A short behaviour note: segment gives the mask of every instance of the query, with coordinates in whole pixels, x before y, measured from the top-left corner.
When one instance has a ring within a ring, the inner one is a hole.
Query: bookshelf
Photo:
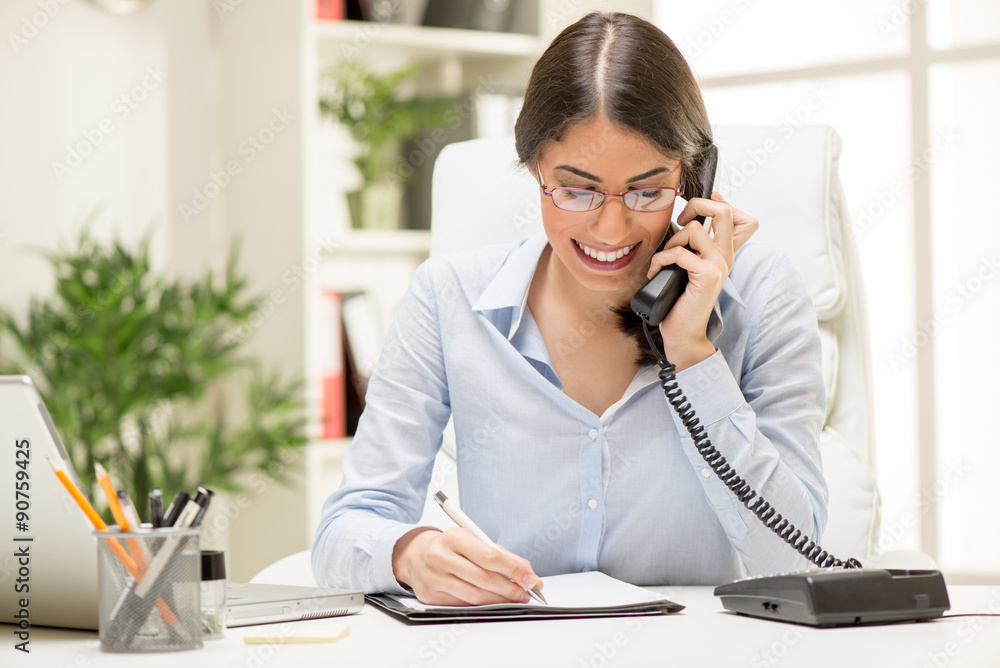
[[[537,1],[522,2],[516,23],[534,32],[495,32],[350,20],[328,21],[305,17],[307,43],[303,56],[306,135],[317,139],[305,141],[308,186],[305,194],[310,215],[306,225],[306,238],[335,239],[334,248],[307,284],[306,322],[307,398],[311,406],[319,406],[320,398],[311,395],[320,385],[307,361],[320,358],[327,337],[323,336],[324,323],[314,321],[317,310],[308,304],[312,296],[323,290],[368,293],[378,306],[382,329],[387,327],[416,267],[429,256],[430,231],[405,229],[381,230],[350,230],[345,193],[353,188],[355,176],[348,157],[352,145],[345,131],[317,114],[322,74],[343,59],[356,59],[375,71],[389,71],[415,61],[419,67],[414,84],[420,94],[445,94],[456,98],[459,111],[471,110],[459,120],[471,127],[459,129],[470,137],[477,134],[473,109],[484,89],[490,94],[521,95],[531,66],[545,46],[538,32],[540,8]],[[417,178],[416,188],[429,192],[429,164],[431,156]],[[330,164],[331,156],[337,156],[337,164]]]
[[[271,141],[221,194],[225,235],[242,239],[241,268],[249,276],[251,289],[269,296],[275,313],[260,322],[247,349],[270,367],[304,377],[313,440],[305,453],[300,483],[294,490],[268,483],[250,498],[230,527],[233,578],[245,580],[265,566],[290,553],[310,546],[321,501],[339,482],[340,462],[350,439],[319,439],[320,377],[316,363],[324,358],[323,290],[368,291],[378,303],[382,318],[387,326],[417,266],[429,255],[429,232],[408,230],[351,231],[344,195],[355,183],[347,135],[321,123],[318,106],[321,73],[340,58],[355,57],[376,69],[394,69],[413,59],[421,65],[415,84],[419,92],[469,96],[483,81],[496,82],[496,92],[513,95],[523,91],[531,65],[557,30],[588,11],[603,7],[597,0],[520,0],[516,3],[518,34],[351,21],[326,22],[315,19],[315,0],[262,0],[242,3],[219,20],[221,86],[218,103],[222,124],[218,135],[226,157],[233,157],[248,136],[260,134],[277,109],[291,114],[295,120]],[[258,541],[263,532],[272,538],[264,544]]]

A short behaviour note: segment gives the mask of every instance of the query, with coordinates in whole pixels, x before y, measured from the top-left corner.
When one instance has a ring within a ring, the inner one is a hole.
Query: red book
[[[316,0],[316,18],[322,20],[344,20],[344,0]]]
[[[345,378],[343,360],[344,349],[341,308],[342,300],[340,293],[333,291],[323,291],[323,307],[320,311],[325,334],[324,353],[318,364],[320,374],[322,438],[339,438],[344,436],[346,432]]]

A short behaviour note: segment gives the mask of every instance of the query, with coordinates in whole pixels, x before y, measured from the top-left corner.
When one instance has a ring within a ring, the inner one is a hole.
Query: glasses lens
[[[597,192],[583,189],[561,188],[554,188],[552,191],[552,199],[554,204],[559,208],[568,211],[582,212],[592,210],[598,208],[603,200],[603,195]]]
[[[651,212],[663,210],[671,206],[674,199],[675,190],[671,188],[655,188],[630,191],[624,194],[623,199],[625,206],[636,211]]]

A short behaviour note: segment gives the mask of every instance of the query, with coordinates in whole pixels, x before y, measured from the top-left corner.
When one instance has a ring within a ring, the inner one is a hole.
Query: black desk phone
[[[744,615],[816,626],[839,626],[927,620],[942,616],[950,604],[943,577],[939,571],[864,569],[857,559],[840,560],[829,554],[787,520],[743,480],[713,445],[676,381],[676,367],[659,352],[649,331],[649,326],[657,327],[686,288],[688,275],[680,266],[672,265],[664,268],[633,296],[630,307],[640,317],[647,341],[658,360],[660,383],[669,403],[681,418],[697,449],[708,465],[739,500],[779,537],[819,569],[750,578],[719,586],[714,591],[726,609]],[[698,176],[702,197],[709,198],[713,190],[718,158],[717,148],[713,145],[706,150]],[[693,219],[708,227],[704,216]]]

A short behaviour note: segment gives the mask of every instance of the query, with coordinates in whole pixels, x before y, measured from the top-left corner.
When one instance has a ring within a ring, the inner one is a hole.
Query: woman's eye
[[[637,191],[637,196],[644,200],[654,200],[659,199],[662,195],[663,191],[660,189],[646,189]]]

